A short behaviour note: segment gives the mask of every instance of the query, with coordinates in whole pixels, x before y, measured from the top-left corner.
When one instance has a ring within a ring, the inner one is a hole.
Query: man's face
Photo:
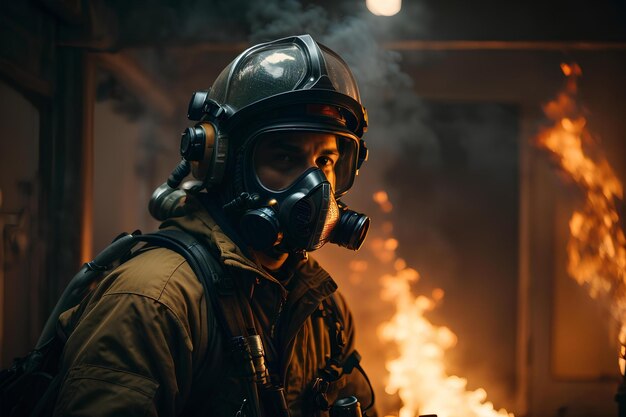
[[[335,167],[340,156],[335,135],[315,132],[297,132],[281,132],[262,138],[256,146],[254,159],[256,173],[261,183],[266,187],[276,191],[284,189],[291,185],[303,172],[312,167],[317,167],[324,173],[334,190],[336,183]]]

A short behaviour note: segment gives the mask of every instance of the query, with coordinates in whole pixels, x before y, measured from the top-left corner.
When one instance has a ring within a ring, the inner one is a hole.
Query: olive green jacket
[[[123,264],[106,277],[80,305],[62,314],[59,321],[59,330],[68,337],[61,360],[61,372],[64,376],[55,407],[54,416],[205,416],[234,417],[245,395],[228,343],[207,299],[202,285],[182,256],[163,247],[145,251]],[[331,277],[312,259],[300,263],[286,289],[271,275],[245,256],[197,202],[191,200],[187,216],[166,221],[161,228],[176,227],[190,232],[214,252],[241,291],[248,295],[255,318],[256,329],[263,339],[270,367],[278,374],[283,374],[287,400],[293,417],[318,415],[310,408],[309,387],[330,354],[329,330],[323,318],[312,314],[337,287]],[[329,401],[355,394],[364,406],[369,403],[370,394],[363,377],[356,370],[329,386]],[[341,296],[338,305],[345,316],[346,353],[354,349],[354,330],[352,318]]]

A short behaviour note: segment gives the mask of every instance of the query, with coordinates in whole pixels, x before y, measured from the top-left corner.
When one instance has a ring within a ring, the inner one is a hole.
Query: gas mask
[[[241,208],[238,223],[240,234],[252,248],[259,250],[275,249],[281,252],[317,250],[329,242],[354,250],[359,249],[365,238],[369,225],[369,217],[349,209],[335,197],[344,193],[352,184],[358,156],[358,139],[349,134],[326,131],[277,128],[274,124],[271,129],[262,131],[251,139],[250,151],[243,154],[242,169],[244,180],[245,197],[237,202]]]

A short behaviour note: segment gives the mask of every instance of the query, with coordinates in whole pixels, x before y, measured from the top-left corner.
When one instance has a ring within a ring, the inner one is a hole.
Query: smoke
[[[124,116],[129,121],[135,122],[146,116],[147,109],[145,104],[129,91],[114,77],[110,74],[100,71],[98,74],[98,82],[96,88],[96,100],[99,102],[110,100],[116,113]]]
[[[425,122],[427,114],[418,97],[412,90],[413,86],[412,80],[401,68],[401,57],[398,52],[382,48],[379,39],[389,27],[389,18],[372,17],[364,8],[364,2],[360,2],[353,15],[331,17],[328,12],[319,6],[311,5],[306,6],[297,0],[275,0],[267,2],[256,2],[249,9],[246,15],[251,29],[250,40],[255,43],[292,35],[306,33],[311,34],[314,38],[337,52],[349,65],[357,80],[364,104],[369,110],[371,128],[367,136],[373,140],[367,144],[374,150],[383,149],[387,152],[395,152],[402,148],[401,144],[420,142],[428,152],[424,157],[432,162],[437,160],[437,141]],[[411,15],[414,32],[422,32],[420,16]],[[406,16],[397,16],[395,23],[398,28],[406,27]]]
[[[246,15],[251,32],[250,39],[252,43],[256,43],[271,40],[296,34],[308,33],[315,37],[327,32],[328,26],[330,23],[329,18],[325,10],[320,7],[315,6],[305,7],[299,1],[289,0],[277,0],[279,1],[259,2],[255,2],[250,7]]]

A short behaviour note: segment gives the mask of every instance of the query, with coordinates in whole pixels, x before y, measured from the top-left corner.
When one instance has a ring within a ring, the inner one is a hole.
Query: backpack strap
[[[251,307],[248,299],[237,288],[231,275],[227,272],[213,254],[191,234],[177,229],[168,229],[144,235],[138,235],[137,239],[151,246],[165,247],[176,252],[185,258],[193,271],[202,284],[207,298],[207,308],[209,317],[213,315],[221,328],[223,334],[230,343],[237,339],[256,334]],[[201,378],[207,371],[209,364],[208,355],[204,355],[194,378]]]
[[[207,308],[213,312],[220,323],[231,344],[231,348],[241,355],[242,377],[245,394],[239,414],[248,416],[255,417],[261,416],[259,395],[256,378],[257,371],[256,364],[259,358],[253,360],[251,348],[245,340],[250,336],[256,335],[251,307],[248,299],[242,295],[242,291],[238,291],[231,276],[225,272],[222,266],[208,250],[189,234],[180,230],[168,229],[140,237],[149,245],[156,245],[173,250],[184,256],[203,285],[207,294]],[[206,372],[208,354],[204,356],[195,377],[200,377]],[[208,303],[210,298],[212,308]],[[284,396],[280,399],[284,402]]]
[[[167,229],[153,233],[137,236],[137,239],[153,246],[164,247],[176,252],[185,258],[203,286],[207,297],[209,313],[214,314],[226,335],[230,338],[250,333],[251,321],[251,314],[244,314],[243,309],[249,310],[246,300],[242,300],[231,276],[207,249],[194,237],[185,231],[174,229]]]

